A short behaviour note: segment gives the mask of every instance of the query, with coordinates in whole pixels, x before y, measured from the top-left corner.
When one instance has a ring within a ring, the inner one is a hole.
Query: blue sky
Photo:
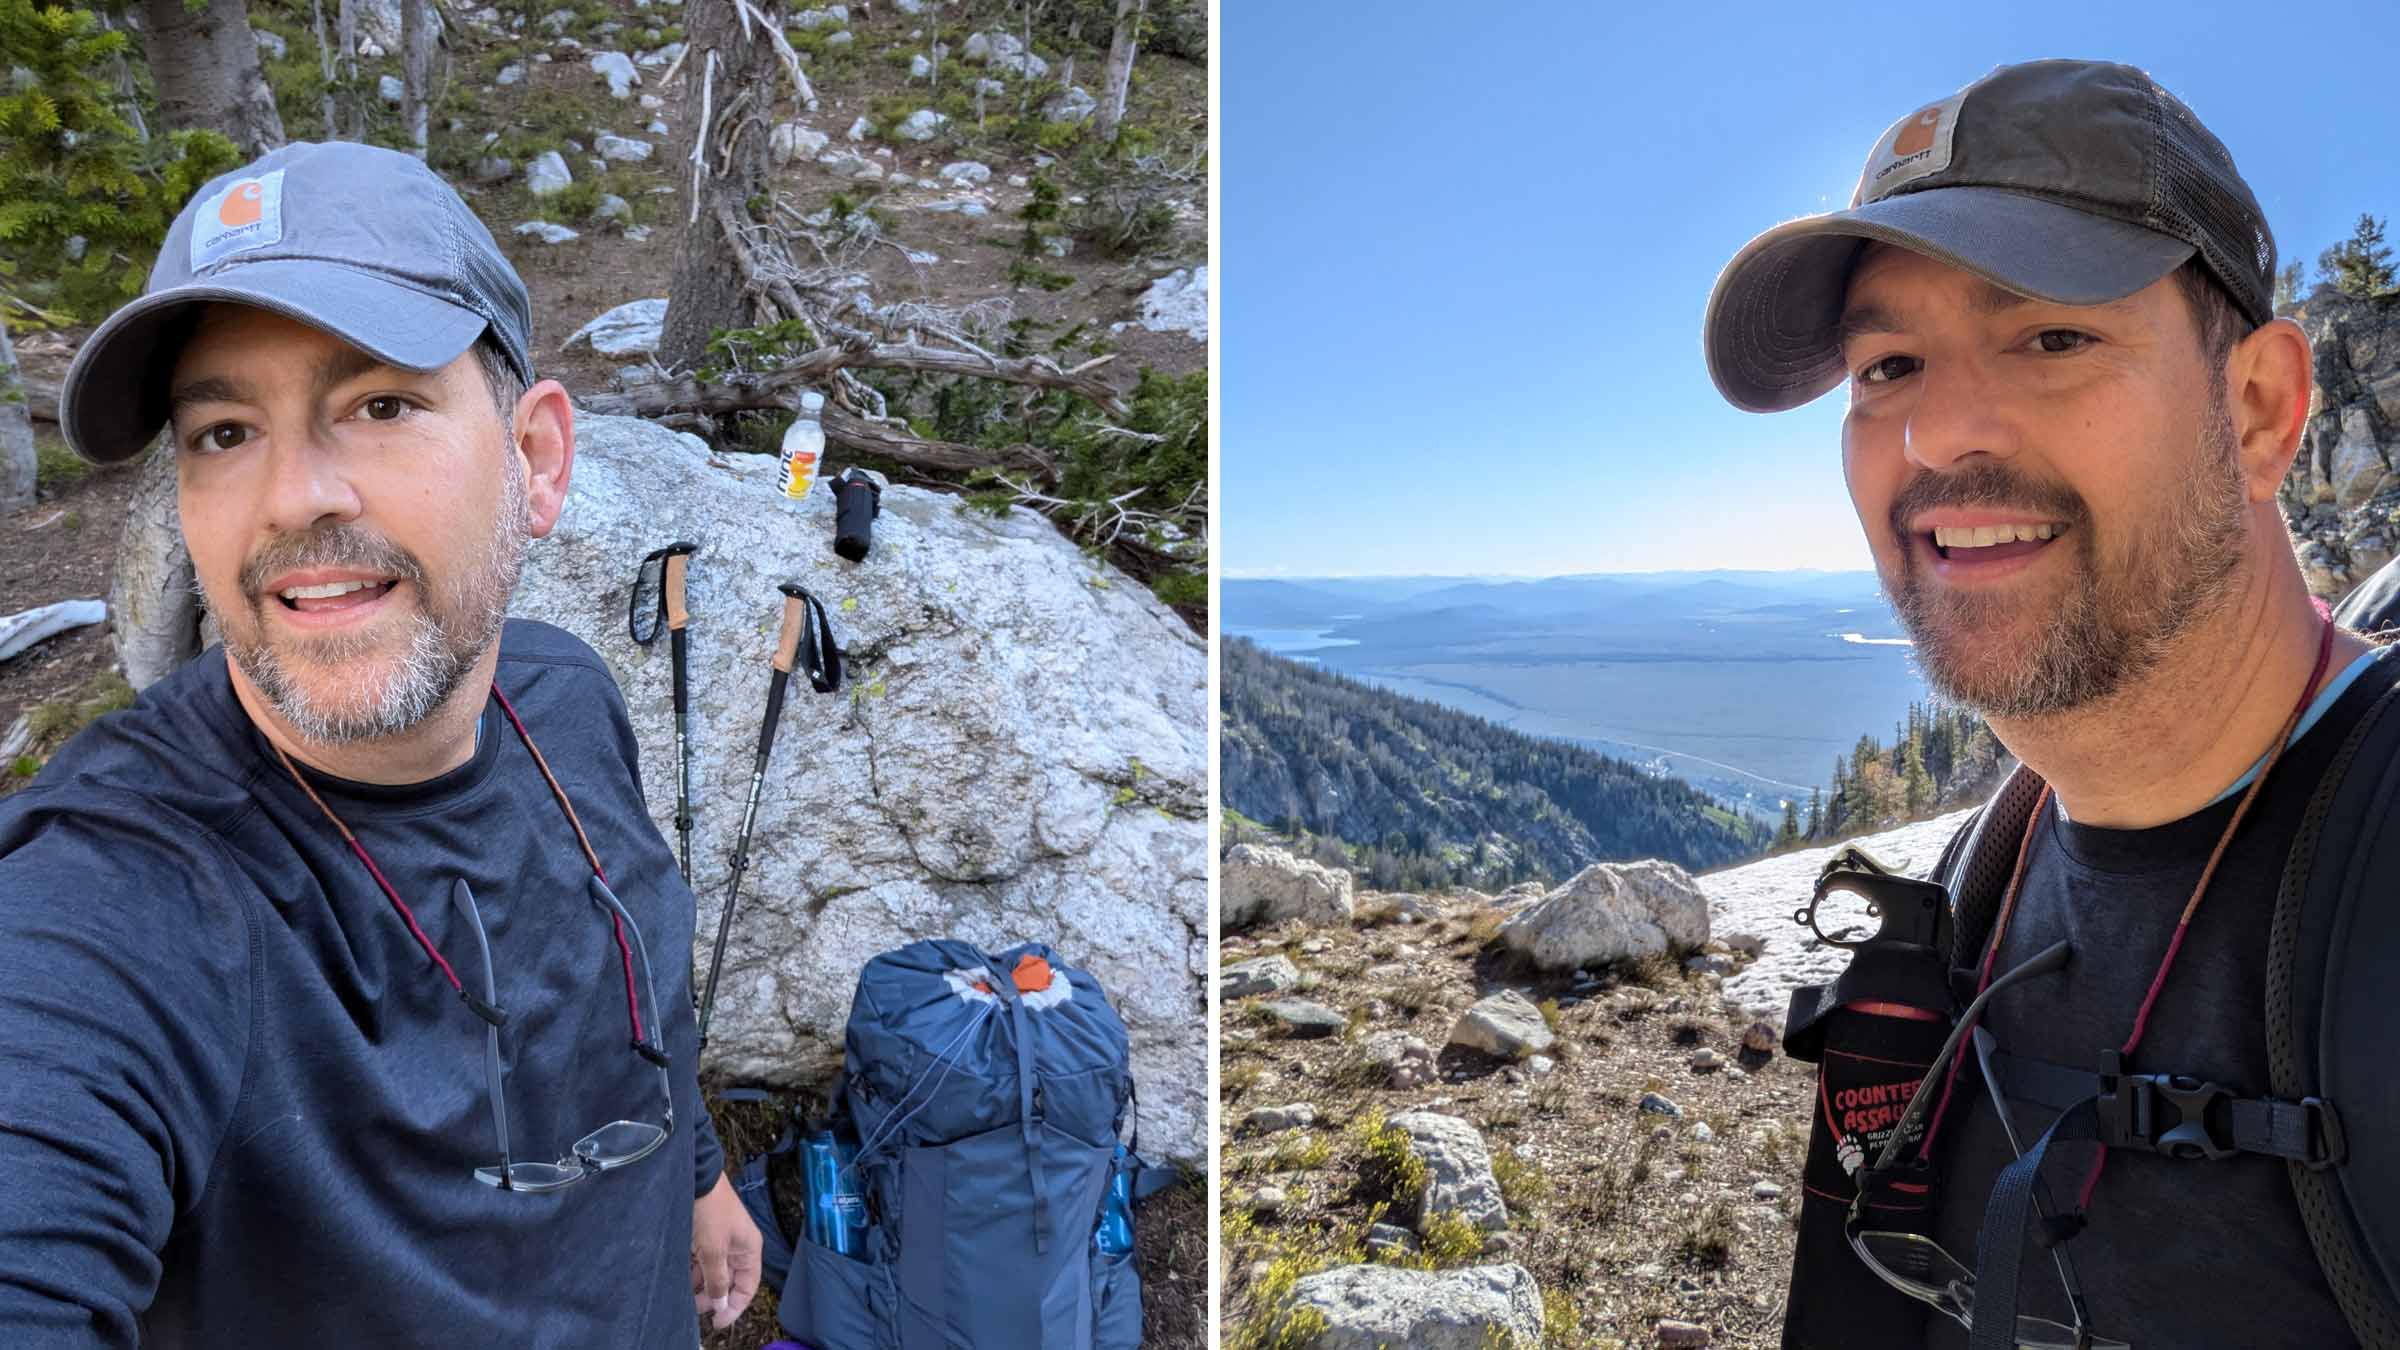
[[[2364,212],[2400,217],[2391,89],[2348,66],[2340,53],[2391,51],[2400,16],[2270,19],[2257,5],[2120,3],[1853,6],[1543,3],[1472,6],[1397,0],[1375,5],[1226,0],[1221,10],[1221,567],[1227,575],[1519,574],[1727,567],[1867,567],[1869,557],[1839,479],[1839,391],[1799,411],[1760,417],[1724,406],[1705,373],[1699,318],[1717,271],[1751,235],[1785,218],[1845,206],[1870,144],[1892,121],[2010,61],[2075,55],[2143,66],[2224,139],[2261,202],[2283,257],[2313,260]]]

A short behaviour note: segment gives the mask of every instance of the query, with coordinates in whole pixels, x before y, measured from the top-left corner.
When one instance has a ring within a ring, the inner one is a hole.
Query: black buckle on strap
[[[2240,1151],[2233,1142],[2214,1133],[2209,1108],[2235,1097],[2231,1091],[2188,1075],[2124,1073],[2121,1052],[2112,1050],[2102,1053],[2098,1105],[2100,1141],[2108,1147],[2150,1150],[2181,1159],[2222,1159]],[[2172,1122],[2162,1117],[2161,1106],[2174,1108]]]
[[[2333,1104],[2320,1097],[2307,1097],[2293,1104],[2306,1113],[2309,1126],[2308,1132],[2309,1154],[2297,1160],[2312,1171],[2321,1171],[2341,1165],[2347,1158],[2346,1134]]]
[[[2102,1053],[2097,1104],[2099,1141],[2108,1147],[2146,1150],[2185,1160],[2216,1160],[2242,1153],[2283,1157],[2317,1171],[2340,1165],[2347,1157],[2346,1135],[2332,1104],[2319,1096],[2293,1100],[2243,1097],[2231,1090],[2189,1075],[2124,1073],[2120,1051]]]

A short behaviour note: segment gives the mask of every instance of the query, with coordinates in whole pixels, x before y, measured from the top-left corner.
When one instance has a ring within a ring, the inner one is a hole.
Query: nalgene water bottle
[[[823,453],[825,441],[821,418],[824,401],[822,394],[811,391],[802,395],[800,412],[784,433],[779,458],[782,485],[786,496],[792,499],[803,499],[813,484]]]
[[[1101,1252],[1111,1255],[1122,1255],[1133,1250],[1133,1237],[1130,1214],[1132,1177],[1124,1145],[1120,1142],[1116,1147],[1109,1184],[1095,1238],[1095,1244]]]
[[[805,1237],[820,1247],[854,1257],[860,1256],[865,1204],[858,1191],[855,1162],[856,1144],[828,1129],[813,1132],[803,1143],[807,1205]]]

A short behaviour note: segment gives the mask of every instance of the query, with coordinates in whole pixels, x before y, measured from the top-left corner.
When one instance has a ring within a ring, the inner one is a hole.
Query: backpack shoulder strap
[[[2400,936],[2389,907],[2400,870],[2400,682],[2383,692],[2348,736],[2313,794],[2286,863],[2270,936],[2265,1012],[2272,1090],[2287,1099],[2324,1098],[2339,1139],[2330,1165],[2287,1164],[2300,1210],[2324,1273],[2355,1334],[2369,1347],[2400,1347],[2400,1086],[2391,1074],[2389,1048],[2400,1034],[2400,1008],[2389,992],[2400,980]]]
[[[1953,918],[1952,967],[1972,970],[1980,965],[1983,946],[1992,932],[2029,820],[2045,786],[2040,776],[2022,764],[2013,770],[1985,806],[1977,811],[1946,848],[1933,876],[1950,892]]]

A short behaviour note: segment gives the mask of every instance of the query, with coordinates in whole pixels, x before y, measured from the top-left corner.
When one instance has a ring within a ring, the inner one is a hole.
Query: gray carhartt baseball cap
[[[2107,303],[2142,289],[2197,255],[2254,324],[2271,319],[2276,250],[2262,213],[2225,148],[2182,103],[2137,68],[2109,63],[2050,60],[2001,67],[1963,90],[1902,117],[1874,144],[1849,209],[1786,222],[1751,240],[1722,271],[1707,305],[1703,339],[1711,375],[1724,398],[1747,411],[1776,411],[1804,404],[1843,382],[1838,326],[1851,269],[1869,240],[1899,245],[1963,268],[2016,293],[2070,306]]]
[[[489,328],[526,384],[532,383],[529,293],[483,223],[442,178],[408,154],[363,144],[294,142],[205,184],[173,221],[142,296],[112,313],[79,349],[61,387],[61,426],[70,448],[94,463],[120,462],[144,451],[167,420],[165,378],[176,353],[165,348],[178,330],[177,317],[198,303],[224,301],[261,307],[324,330],[393,366],[418,371],[438,369],[464,353]]]

